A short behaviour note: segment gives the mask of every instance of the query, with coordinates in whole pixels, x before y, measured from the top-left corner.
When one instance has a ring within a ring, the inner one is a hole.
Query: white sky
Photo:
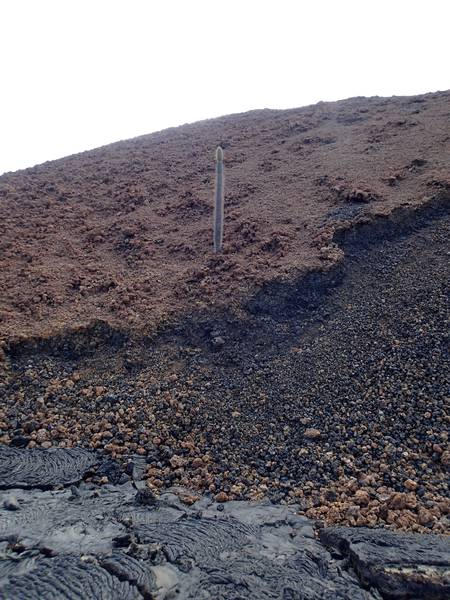
[[[0,174],[116,141],[191,121],[258,108],[285,108],[360,95],[407,95],[450,88],[450,47],[449,40],[450,0],[207,0],[0,0]]]

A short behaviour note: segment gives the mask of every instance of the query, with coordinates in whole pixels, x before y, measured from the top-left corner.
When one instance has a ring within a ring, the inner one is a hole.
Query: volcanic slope
[[[167,331],[156,340],[131,341],[94,348],[80,355],[69,345],[51,353],[27,351],[11,355],[11,366],[1,390],[5,401],[0,411],[1,442],[14,446],[71,447],[79,445],[99,450],[126,464],[136,453],[146,457],[146,483],[154,492],[174,485],[188,488],[187,502],[199,492],[211,492],[217,500],[270,498],[276,502],[299,502],[306,515],[333,523],[379,526],[439,533],[449,531],[448,467],[450,463],[448,393],[450,385],[448,343],[450,265],[448,245],[450,218],[444,208],[391,228],[362,229],[343,242],[346,254],[345,268],[333,287],[322,293],[304,295],[296,288],[267,290],[254,300],[252,319],[244,322],[225,318],[208,321],[192,321]]]
[[[7,344],[27,339],[44,338],[103,322],[130,335],[148,333],[195,312],[230,310],[240,315],[248,300],[269,281],[295,281],[310,271],[329,271],[343,258],[334,240],[336,232],[389,213],[397,207],[418,207],[449,190],[450,122],[450,91],[412,97],[359,98],[289,110],[259,110],[196,123],[121,142],[0,177],[0,220],[3,228],[0,243],[0,340]],[[219,143],[225,151],[225,246],[223,255],[212,254],[212,200],[214,180],[214,149]]]

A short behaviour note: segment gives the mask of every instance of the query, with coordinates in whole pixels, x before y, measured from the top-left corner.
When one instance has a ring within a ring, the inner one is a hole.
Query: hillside
[[[293,504],[296,511],[320,523],[448,534],[450,509],[448,471],[450,461],[448,395],[450,376],[448,345],[450,262],[450,91],[409,98],[359,98],[286,111],[261,110],[188,125],[116,144],[0,177],[1,236],[0,373],[0,446],[3,456],[17,455],[30,462],[34,485],[42,483],[41,461],[80,454],[107,464],[104,471],[82,475],[93,486],[128,481],[141,460],[142,486],[156,497],[170,489],[188,506],[205,494],[227,510],[229,500],[270,500],[276,504]],[[226,185],[224,254],[212,254],[212,206],[215,147],[224,147]]]
[[[132,335],[154,331],[162,325],[199,312],[224,310],[245,317],[248,302],[268,283],[299,280],[311,271],[330,271],[343,257],[342,251],[336,244],[336,232],[353,228],[357,222],[372,221],[401,207],[407,211],[448,195],[450,183],[450,91],[414,97],[359,98],[289,110],[259,110],[196,123],[121,142],[0,177],[0,217],[3,232],[0,241],[0,339],[7,343],[30,338],[47,338],[67,330],[78,330],[101,320]],[[214,150],[219,143],[224,148],[226,180],[224,254],[212,254],[212,200],[214,180]]]

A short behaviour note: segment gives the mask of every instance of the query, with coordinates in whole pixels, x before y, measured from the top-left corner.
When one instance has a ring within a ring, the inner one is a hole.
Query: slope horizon
[[[0,171],[0,179],[3,175],[14,174],[41,166],[84,154],[88,152],[100,150],[116,144],[125,143],[142,138],[163,133],[168,131],[181,129],[181,128],[223,119],[266,112],[283,112],[296,111],[310,108],[320,105],[328,105],[359,100],[381,99],[379,100],[400,99],[443,93],[450,91],[450,88],[408,94],[376,95],[354,95],[343,98],[333,99],[322,99],[314,102],[310,102],[296,106],[284,107],[271,107],[253,108],[246,110],[239,110],[214,116],[208,116],[200,119],[190,120],[171,125],[164,126],[160,128],[145,133],[127,136],[116,140],[101,142],[97,145],[91,146],[61,155],[43,160],[30,165],[11,170]]]

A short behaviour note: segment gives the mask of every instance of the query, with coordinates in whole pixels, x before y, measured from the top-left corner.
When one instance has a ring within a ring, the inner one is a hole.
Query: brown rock
[[[46,430],[41,428],[36,433],[36,441],[39,443],[45,442],[47,439],[47,432]]]
[[[215,497],[215,501],[221,503],[228,501],[228,496],[225,492],[221,491]]]
[[[304,433],[304,437],[307,439],[312,439],[310,440],[318,439],[321,435],[321,431],[317,429],[313,428],[307,428]]]
[[[356,505],[353,505],[349,506],[345,514],[345,517],[348,518],[356,518],[359,516],[360,512],[360,507]]]
[[[406,508],[411,509],[415,509],[417,506],[417,499],[414,493],[408,493],[407,495],[406,493],[405,504]]]
[[[161,470],[157,468],[152,467],[147,469],[147,473],[149,476],[150,477],[156,477],[160,476],[161,472]]]
[[[450,499],[445,499],[437,503],[438,506],[441,513],[441,514],[446,515],[450,513]]]
[[[394,511],[388,510],[385,520],[388,524],[392,524],[395,523],[397,517],[397,513]]]
[[[404,511],[398,515],[397,520],[396,518],[396,523],[400,528],[405,529],[409,529],[414,524],[415,520],[415,515],[414,515],[408,511]]]
[[[387,504],[388,508],[392,509],[393,510],[401,510],[405,508],[406,508],[407,498],[406,499],[406,494],[402,493],[393,493],[390,497]]]
[[[380,505],[378,512],[380,519],[386,520],[388,513],[388,509],[386,504],[381,504],[383,505]]]
[[[449,466],[450,464],[450,451],[446,451],[441,454],[441,463],[446,466]]]
[[[408,479],[404,482],[404,486],[407,490],[411,491],[415,491],[418,487],[418,483],[410,479]]]
[[[367,526],[367,517],[360,514],[356,519],[356,526]]]
[[[360,506],[366,506],[368,505],[370,501],[370,497],[368,493],[364,490],[357,490],[354,496],[354,502]]]
[[[170,463],[173,468],[178,468],[183,467],[185,466],[187,461],[184,457],[177,455],[173,455],[170,459]]]
[[[367,516],[366,521],[367,526],[372,527],[373,527],[378,523],[378,519],[377,515],[373,514],[371,514]]]
[[[190,506],[200,499],[200,497],[196,495],[186,494],[180,494],[179,497],[180,501],[185,504],[189,506]]]
[[[52,447],[52,442],[48,441],[45,441],[41,443],[41,447],[45,449],[48,449]]]
[[[358,489],[358,483],[356,479],[355,478],[351,478],[346,482],[345,487],[345,489],[349,492],[356,493]]]
[[[422,506],[419,510],[418,515],[418,521],[420,525],[425,526],[433,521],[434,518],[431,512],[423,507]]]

